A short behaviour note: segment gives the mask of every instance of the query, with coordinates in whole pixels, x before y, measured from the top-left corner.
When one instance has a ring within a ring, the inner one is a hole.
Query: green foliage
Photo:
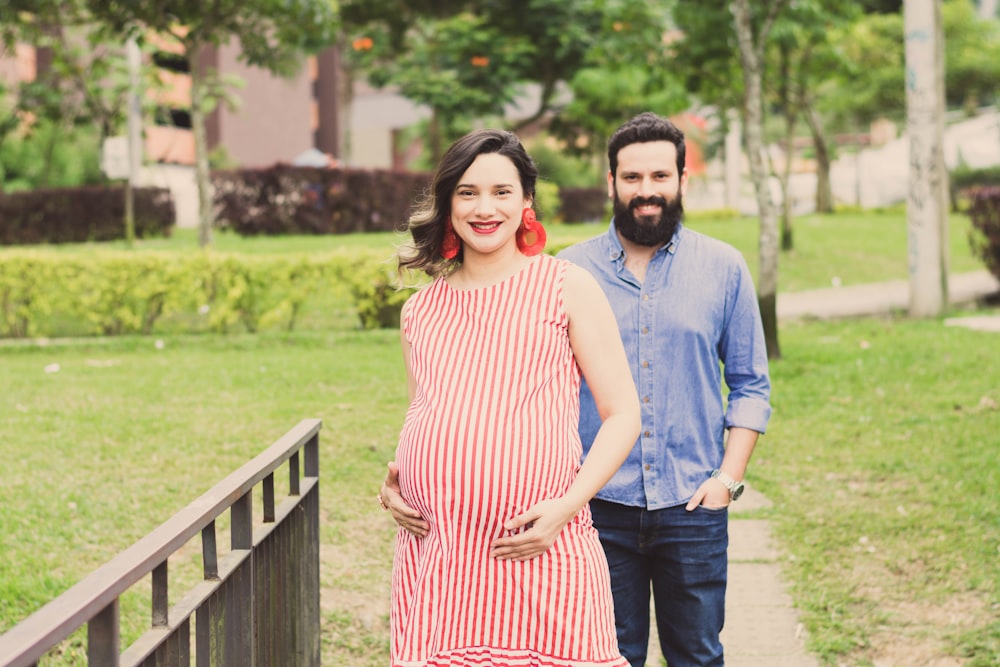
[[[565,220],[562,216],[560,198],[560,188],[555,182],[539,179],[536,184],[536,189],[534,205],[539,220],[544,224],[552,223]]]
[[[972,187],[983,186],[1000,186],[1000,165],[981,168],[973,168],[966,166],[959,167],[950,172],[949,177],[949,182],[952,187],[960,190]]]
[[[997,102],[997,82],[1000,78],[1000,20],[981,18],[972,2],[965,0],[947,0],[941,7],[941,16],[945,45],[945,84],[947,103],[951,108],[963,108],[973,114],[979,107]]]
[[[2,317],[0,334],[17,338],[21,338],[36,334],[35,330],[40,320],[51,313],[54,308],[61,307],[66,297],[49,287],[57,282],[62,265],[58,262],[44,260],[45,255],[36,251],[14,254],[6,254],[0,264],[0,313]]]
[[[394,264],[371,257],[358,259],[351,270],[344,276],[353,298],[361,325],[364,329],[399,328],[402,305],[417,288],[401,286]]]
[[[337,17],[332,3],[327,0],[218,0],[212,3],[211,12],[198,2],[175,2],[171,0],[155,0],[139,3],[123,3],[116,0],[83,0],[92,17],[103,25],[109,33],[120,37],[144,27],[183,45],[189,62],[195,54],[190,50],[197,46],[209,44],[219,45],[235,38],[241,45],[239,59],[249,65],[284,75],[292,74],[300,68],[302,54],[319,50],[333,42],[337,24]]]
[[[845,30],[832,30],[828,38],[834,44],[838,44],[846,68],[834,71],[838,85],[835,94],[824,95],[824,105],[842,118],[852,118],[865,123],[882,116],[897,120],[905,118],[906,101],[904,41],[900,37],[905,29],[901,13],[866,14]],[[941,16],[944,39],[945,92],[948,106],[972,109],[995,99],[995,83],[1000,77],[1000,21],[979,18],[968,0],[947,0],[941,4]]]
[[[673,20],[681,36],[675,47],[675,66],[684,78],[685,88],[703,103],[715,104],[721,109],[733,109],[741,107],[743,94],[743,83],[731,14],[727,2],[712,0],[708,2],[678,2],[673,12]]]
[[[387,280],[375,279],[385,264],[382,254],[333,252],[313,255],[245,255],[205,252],[179,256],[169,253],[104,251],[75,255],[37,250],[5,252],[0,267],[0,337],[51,336],[67,322],[83,322],[85,333],[100,335],[147,334],[158,332],[167,319],[171,331],[230,333],[239,330],[250,332],[275,329],[290,331],[296,327],[306,304],[328,293],[356,299],[355,310],[364,327],[392,325],[390,311],[402,304]]]
[[[485,16],[470,12],[461,12],[443,17],[427,16],[420,12],[413,12],[413,25],[405,34],[405,42],[401,44],[394,39],[394,27],[379,18],[354,29],[360,34],[349,53],[354,66],[365,73],[372,84],[378,87],[396,85],[403,96],[432,108],[445,140],[457,139],[462,121],[482,116],[502,115],[505,107],[514,101],[515,84],[525,67],[529,53],[527,40],[506,38]]]
[[[561,187],[586,187],[603,186],[604,180],[603,161],[572,155],[548,135],[540,135],[525,142],[525,146],[538,167],[540,179],[552,182]]]
[[[674,61],[675,52],[664,45],[664,34],[668,32],[668,12],[656,3],[606,3],[601,17],[600,38],[592,43],[581,66],[568,78],[572,97],[552,123],[552,132],[566,141],[564,151],[597,157],[602,153],[608,137],[625,119],[644,111],[652,111],[667,116],[684,110],[690,103]]]
[[[11,192],[47,187],[70,187],[102,183],[106,180],[100,170],[99,133],[92,127],[69,128],[56,122],[42,119],[27,130],[8,136],[0,145],[0,191]]]
[[[440,128],[431,127],[431,136],[440,129],[444,140],[456,138],[460,122],[484,116],[504,117],[510,104],[526,85],[534,84],[538,93],[537,107],[516,119],[517,126],[525,126],[558,107],[557,123],[562,122],[561,134],[571,141],[570,149],[594,153],[605,139],[606,131],[631,111],[652,108],[668,114],[684,105],[683,93],[674,81],[661,38],[666,30],[666,14],[662,7],[649,8],[649,3],[625,3],[600,1],[526,0],[514,9],[510,3],[498,0],[474,3],[463,0],[429,3],[424,0],[346,0],[341,7],[353,70],[378,86],[397,85],[404,96],[431,107]],[[576,104],[563,105],[561,85],[570,85]],[[575,142],[580,137],[591,140],[589,144]]]

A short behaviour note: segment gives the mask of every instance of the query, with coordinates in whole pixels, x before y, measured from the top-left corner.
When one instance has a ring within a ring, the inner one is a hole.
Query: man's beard
[[[654,196],[646,198],[635,197],[626,205],[619,198],[616,189],[613,201],[614,220],[617,231],[627,240],[638,245],[650,247],[662,246],[671,240],[683,216],[683,206],[681,191],[669,202],[664,197]],[[646,205],[658,205],[661,210],[659,217],[649,216],[636,216],[635,208]]]

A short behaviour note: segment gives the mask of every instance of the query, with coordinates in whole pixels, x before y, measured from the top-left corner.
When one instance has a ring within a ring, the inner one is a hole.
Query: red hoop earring
[[[544,228],[537,220],[534,210],[529,207],[523,210],[521,224],[515,235],[517,247],[521,253],[527,256],[537,255],[543,251],[546,241],[547,236]]]
[[[442,257],[449,260],[453,259],[457,256],[461,246],[461,242],[452,225],[450,216],[446,223],[445,229],[440,251]]]

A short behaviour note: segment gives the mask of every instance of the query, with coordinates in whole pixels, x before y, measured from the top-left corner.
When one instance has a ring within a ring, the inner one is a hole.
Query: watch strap
[[[742,494],[743,488],[743,482],[735,480],[729,475],[719,469],[714,469],[711,474],[711,478],[717,479],[719,481],[729,490],[731,500],[735,501]]]

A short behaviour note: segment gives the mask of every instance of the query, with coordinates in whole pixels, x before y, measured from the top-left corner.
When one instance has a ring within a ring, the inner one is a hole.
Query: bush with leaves
[[[59,325],[94,335],[153,334],[166,318],[172,331],[256,332],[265,329],[295,329],[304,306],[319,295],[353,305],[362,328],[398,326],[400,308],[412,290],[399,290],[394,267],[378,252],[337,251],[320,254],[268,256],[207,252],[181,256],[169,253],[101,251],[85,255],[68,255],[46,250],[11,250],[3,253],[0,263],[0,337],[52,336]]]
[[[971,219],[970,240],[973,253],[982,258],[985,264],[992,274],[1000,281],[1000,186],[979,188],[972,193],[969,214]]]

